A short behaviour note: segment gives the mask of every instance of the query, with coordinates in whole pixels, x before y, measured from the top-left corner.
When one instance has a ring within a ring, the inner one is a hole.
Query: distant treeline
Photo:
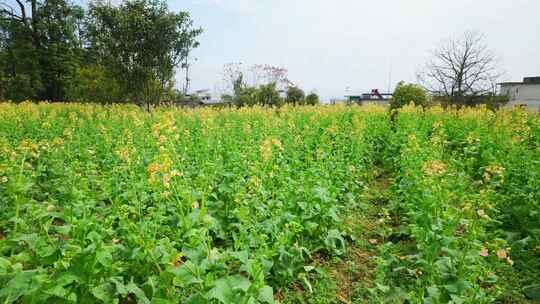
[[[94,102],[110,103],[115,102],[132,102],[142,105],[175,98],[178,93],[174,88],[174,76],[177,68],[188,68],[190,51],[198,46],[197,38],[203,30],[195,27],[188,13],[170,11],[165,0],[128,0],[119,5],[101,1],[94,1],[84,8],[65,0],[15,0],[12,5],[0,3],[0,99],[16,101],[31,100]]]

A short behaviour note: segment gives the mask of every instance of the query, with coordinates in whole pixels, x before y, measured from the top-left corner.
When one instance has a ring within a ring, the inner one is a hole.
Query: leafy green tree
[[[0,60],[0,78],[3,97],[15,100],[32,99],[65,100],[65,89],[73,79],[73,75],[80,62],[80,56],[83,52],[80,31],[84,15],[83,9],[64,0],[49,0],[41,2],[34,0],[28,0],[29,8],[24,1],[16,1],[18,5],[14,7],[4,4],[0,5]]]
[[[23,22],[14,12],[13,16],[0,12],[0,83],[2,98],[18,101],[29,99],[38,99],[43,89],[40,72],[41,70],[38,58],[39,53],[34,44],[32,37],[32,31],[29,26],[29,22]]]
[[[61,101],[66,100],[66,90],[71,83],[76,80],[77,69],[81,64],[83,52],[81,38],[77,33],[78,27],[82,24],[84,16],[84,12],[81,7],[77,6],[71,5],[65,0],[47,0],[42,3],[37,11],[39,18],[39,26],[38,30],[40,39],[39,60],[41,67],[41,80],[43,84],[43,89],[40,98],[56,101]]]
[[[428,100],[427,95],[424,89],[418,85],[412,84],[407,84],[403,82],[399,82],[393,94],[393,98],[390,102],[391,109],[395,109],[400,108],[412,102],[413,102],[417,105],[426,106]]]
[[[287,90],[287,94],[285,102],[289,104],[297,105],[301,105],[304,104],[305,100],[305,95],[304,91],[299,88],[295,86],[289,86]]]
[[[259,89],[258,89],[254,87],[245,87],[240,91],[238,95],[235,96],[234,101],[235,105],[239,107],[248,106],[253,106],[257,104],[258,103],[259,93]]]
[[[274,83],[269,83],[271,84],[262,85],[259,87],[257,95],[257,103],[263,106],[281,106],[282,102],[282,98],[279,96],[279,92],[277,91],[276,84]]]
[[[115,76],[124,92],[140,106],[159,102],[163,93],[173,80],[175,70],[185,59],[193,48],[198,46],[197,38],[202,31],[193,27],[193,22],[187,12],[174,13],[169,10],[166,2],[161,0],[128,0],[117,6],[105,3],[93,3],[90,8],[90,24],[89,31],[92,43],[104,65],[108,67]]]
[[[85,102],[112,103],[125,101],[125,98],[118,83],[106,69],[99,65],[88,65],[80,68],[76,71],[75,80],[71,82],[69,87],[67,88],[66,97],[68,101]]]
[[[319,96],[315,93],[311,93],[307,95],[305,99],[305,104],[310,105],[318,105],[320,102]]]

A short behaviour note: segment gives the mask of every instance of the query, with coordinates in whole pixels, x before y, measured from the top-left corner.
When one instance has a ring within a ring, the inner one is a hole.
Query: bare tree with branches
[[[266,65],[258,64],[250,67],[251,81],[253,86],[267,85],[273,83],[279,88],[277,89],[285,90],[289,87],[295,85],[288,79],[288,70],[282,67],[265,64]]]
[[[446,97],[453,103],[458,104],[467,104],[466,97],[473,96],[479,96],[495,92],[496,88],[496,83],[502,74],[499,71],[499,62],[496,56],[488,47],[482,34],[474,31],[468,31],[458,37],[451,38],[442,43],[440,47],[432,51],[432,56],[420,70],[417,75],[420,83],[429,91],[433,94]]]
[[[258,87],[274,83],[279,90],[285,90],[289,87],[295,85],[288,79],[288,70],[277,66],[256,64],[246,69],[241,62],[235,62],[224,65],[222,73],[222,80],[225,92],[228,93],[233,93],[238,85],[245,86]]]
[[[232,62],[224,65],[222,73],[222,78],[223,94],[234,94],[236,87],[244,82],[243,75],[244,75],[242,63],[238,62]]]

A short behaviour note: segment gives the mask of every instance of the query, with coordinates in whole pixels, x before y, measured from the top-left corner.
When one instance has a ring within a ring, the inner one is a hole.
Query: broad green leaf
[[[28,295],[33,293],[40,288],[45,279],[45,275],[41,274],[36,271],[24,271],[22,272],[16,273],[12,279],[8,281],[8,283],[0,288],[0,298],[5,298],[7,303],[11,303],[20,297],[24,295]]]
[[[272,287],[268,286],[265,286],[259,290],[259,295],[258,299],[262,302],[270,303],[274,303],[273,291]]]
[[[206,297],[210,299],[216,299],[225,304],[232,304],[236,301],[248,290],[251,285],[248,279],[239,275],[235,275],[222,278],[216,281],[213,288],[207,293]]]
[[[150,301],[146,296],[143,290],[138,287],[137,285],[132,282],[130,282],[125,286],[128,293],[134,294],[137,297],[138,303],[145,304],[150,304]]]
[[[90,290],[92,294],[93,295],[98,299],[104,302],[105,303],[110,303],[113,301],[114,297],[114,286],[109,283],[105,283],[95,287]]]
[[[106,267],[110,267],[112,264],[112,260],[113,262],[112,254],[106,249],[108,248],[99,248],[96,253],[96,258],[99,263]]]
[[[523,288],[523,291],[527,298],[533,300],[540,300],[540,284],[537,284],[533,285],[527,286]]]

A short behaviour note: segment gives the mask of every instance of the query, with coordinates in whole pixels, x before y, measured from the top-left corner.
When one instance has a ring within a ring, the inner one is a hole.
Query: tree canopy
[[[158,102],[173,88],[175,72],[193,49],[199,45],[197,38],[203,30],[194,27],[193,22],[188,13],[170,11],[165,0],[128,0],[116,5],[100,1],[91,2],[87,10],[66,0],[16,0],[16,5],[0,4],[0,98],[18,101],[29,99],[59,101],[132,102],[143,104]]]

